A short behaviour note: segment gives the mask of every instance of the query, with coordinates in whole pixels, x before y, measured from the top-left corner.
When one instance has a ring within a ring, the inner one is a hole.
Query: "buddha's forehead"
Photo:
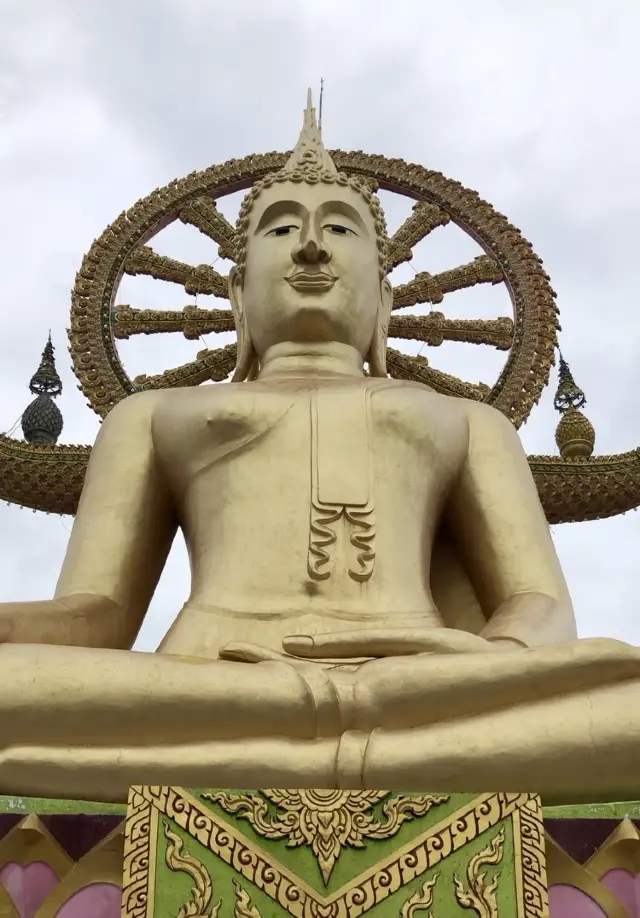
[[[369,205],[363,196],[351,186],[344,186],[334,182],[330,183],[319,182],[312,184],[303,181],[298,183],[286,181],[276,183],[260,192],[252,208],[249,232],[254,232],[266,216],[277,217],[280,213],[287,214],[312,215],[319,211],[328,215],[332,214],[349,216],[364,227],[371,237],[375,238],[376,233],[374,220]]]

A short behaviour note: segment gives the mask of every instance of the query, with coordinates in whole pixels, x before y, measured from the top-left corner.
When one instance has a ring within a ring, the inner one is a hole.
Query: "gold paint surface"
[[[143,392],[122,400],[107,416],[98,435],[54,600],[0,605],[0,793],[124,800],[129,786],[153,780],[158,784],[356,789],[437,787],[468,792],[520,787],[538,791],[550,802],[640,798],[640,650],[615,640],[577,640],[571,601],[525,455],[512,422],[491,405],[443,395],[422,384],[386,376],[386,342],[394,296],[384,273],[387,244],[381,207],[363,181],[327,168],[327,155],[307,113],[303,142],[288,167],[253,187],[240,211],[238,267],[228,280],[239,344],[234,383]],[[191,560],[192,592],[156,654],[130,653],[179,526]],[[328,556],[327,565],[313,565],[314,548]]]

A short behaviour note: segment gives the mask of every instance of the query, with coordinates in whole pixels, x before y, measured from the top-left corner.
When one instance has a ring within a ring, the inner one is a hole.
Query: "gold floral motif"
[[[170,827],[168,823],[163,822],[164,834],[168,844],[165,857],[166,863],[170,870],[184,872],[193,880],[194,884],[191,894],[191,898],[179,909],[176,918],[217,918],[222,902],[213,905],[211,901],[213,896],[213,886],[211,878],[208,872],[201,862],[187,852],[183,852],[184,841]]]
[[[405,901],[400,910],[400,918],[416,918],[416,914],[430,907],[433,903],[434,889],[439,877],[439,872],[436,872],[430,880],[425,881],[417,891]],[[434,918],[433,912],[430,911],[426,918]]]
[[[370,812],[373,806],[390,796],[389,792],[381,791],[302,790],[297,791],[269,789],[256,794],[237,795],[225,792],[204,793],[203,798],[218,804],[229,814],[247,819],[258,834],[267,839],[286,839],[289,847],[310,846],[317,859],[325,885],[329,882],[333,868],[344,847],[363,848],[364,840],[392,838],[406,821],[426,815],[433,807],[448,801],[448,796],[421,795],[416,797],[394,796],[383,804],[384,821],[380,821]],[[274,817],[269,813],[269,803],[274,804],[284,812]]]
[[[465,909],[473,909],[478,918],[498,918],[498,908],[496,896],[500,872],[496,871],[490,880],[486,880],[486,873],[480,871],[486,866],[494,866],[500,863],[503,857],[505,836],[504,829],[501,829],[484,849],[472,857],[469,862],[466,873],[467,885],[463,884],[456,875],[454,879],[454,883],[456,898],[459,904]]]

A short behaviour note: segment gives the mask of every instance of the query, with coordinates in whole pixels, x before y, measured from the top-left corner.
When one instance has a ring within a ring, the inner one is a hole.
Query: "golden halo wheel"
[[[388,349],[388,369],[391,376],[421,382],[445,394],[485,401],[500,410],[518,427],[528,416],[546,384],[554,358],[558,324],[554,293],[539,260],[519,231],[474,192],[440,174],[412,164],[357,152],[331,151],[331,155],[338,169],[375,181],[380,188],[415,200],[414,211],[391,238],[389,262],[392,268],[411,260],[413,247],[438,226],[453,222],[477,242],[485,252],[471,263],[436,275],[421,272],[408,283],[394,287],[394,311],[389,328],[389,338],[418,340],[434,346],[446,340],[490,345],[508,352],[502,371],[493,386],[469,383],[429,366],[423,358]],[[234,260],[235,230],[217,208],[214,200],[250,187],[256,180],[283,167],[289,154],[268,153],[231,161],[191,174],[151,193],[122,215],[96,240],[83,260],[72,295],[70,349],[74,370],[91,407],[103,418],[119,400],[136,391],[194,385],[226,379],[235,367],[236,345],[200,352],[195,361],[152,377],[129,378],[117,353],[116,341],[137,334],[179,332],[195,340],[206,334],[234,331],[231,310],[187,307],[181,311],[136,309],[114,305],[122,275],[145,275],[183,286],[188,295],[205,294],[227,299],[227,279],[207,265],[193,266],[156,253],[146,243],[175,220],[194,226],[218,244],[221,257]],[[513,319],[448,319],[438,310],[425,315],[400,315],[402,309],[420,304],[440,305],[446,294],[480,283],[506,284],[513,306]]]

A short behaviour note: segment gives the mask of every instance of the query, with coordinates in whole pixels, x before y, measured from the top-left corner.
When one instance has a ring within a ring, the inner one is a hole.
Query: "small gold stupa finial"
[[[295,148],[283,171],[290,172],[302,172],[306,175],[310,172],[336,174],[338,170],[325,148],[321,136],[316,116],[316,112],[312,102],[312,91],[309,87],[307,95],[307,104],[304,114],[303,126]]]
[[[564,458],[588,457],[592,455],[595,444],[595,429],[589,420],[584,416],[580,410],[586,403],[586,398],[584,393],[576,383],[568,365],[560,352],[559,357],[559,383],[554,400],[554,407],[562,416],[556,429],[555,438],[560,453]]]

